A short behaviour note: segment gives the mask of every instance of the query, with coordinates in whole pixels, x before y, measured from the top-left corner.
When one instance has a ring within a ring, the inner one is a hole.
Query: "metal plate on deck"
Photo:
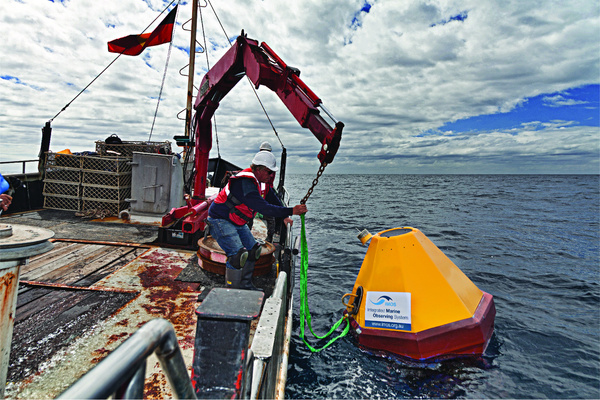
[[[3,261],[28,258],[51,250],[54,246],[48,240],[54,236],[54,232],[47,229],[31,226],[12,224],[0,224],[0,261]]]
[[[251,320],[257,318],[261,309],[264,296],[264,292],[235,289],[213,288],[201,304],[196,311],[198,318],[213,318],[224,319]]]
[[[5,224],[0,224],[0,229],[3,233],[0,237],[0,249],[18,247],[27,246],[44,242],[50,239],[54,236],[54,232],[47,229],[31,226],[12,224],[11,225]]]

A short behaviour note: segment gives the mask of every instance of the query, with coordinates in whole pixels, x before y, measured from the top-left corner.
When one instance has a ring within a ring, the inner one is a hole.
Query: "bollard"
[[[6,382],[17,301],[20,266],[26,264],[30,257],[49,251],[54,247],[48,240],[54,236],[54,232],[42,228],[19,225],[0,224],[0,345],[0,399],[4,398]]]

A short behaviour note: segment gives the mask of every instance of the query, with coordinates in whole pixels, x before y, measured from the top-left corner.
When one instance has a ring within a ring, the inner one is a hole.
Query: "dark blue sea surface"
[[[372,233],[403,226],[418,228],[442,250],[480,289],[493,295],[497,311],[494,334],[484,356],[423,364],[411,363],[392,357],[382,357],[360,348],[351,334],[318,353],[312,353],[299,338],[299,284],[295,289],[295,313],[286,398],[574,398],[600,399],[600,183],[598,175],[553,176],[545,175],[330,175],[325,172],[307,203],[306,225],[309,250],[308,288],[312,326],[317,334],[325,334],[342,315],[341,296],[351,291],[367,249],[356,237],[358,230],[367,229]],[[286,183],[294,205],[304,196],[314,176],[290,175]],[[308,336],[312,345],[321,346],[326,343]],[[299,235],[300,220],[296,217],[294,228]]]

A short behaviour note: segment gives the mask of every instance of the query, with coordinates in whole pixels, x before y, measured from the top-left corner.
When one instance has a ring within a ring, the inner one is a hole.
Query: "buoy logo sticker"
[[[395,307],[397,305],[396,304],[391,297],[387,296],[382,296],[376,301],[378,302],[372,302],[371,300],[371,303],[378,306],[381,305],[391,306]]]
[[[365,308],[365,327],[390,329],[407,331],[411,331],[411,293],[399,292],[367,292],[367,304]]]

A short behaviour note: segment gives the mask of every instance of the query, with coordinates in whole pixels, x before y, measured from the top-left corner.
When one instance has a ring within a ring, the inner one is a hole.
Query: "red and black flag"
[[[146,47],[154,46],[170,42],[172,39],[172,34],[178,6],[175,6],[158,26],[150,33],[146,33],[139,35],[131,35],[108,42],[108,51],[111,52],[134,56],[141,54]]]

